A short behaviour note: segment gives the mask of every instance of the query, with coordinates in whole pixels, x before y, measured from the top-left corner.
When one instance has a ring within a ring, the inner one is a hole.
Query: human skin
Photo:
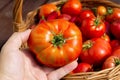
[[[27,42],[27,41],[29,37],[29,35],[31,31],[30,29],[28,30],[27,30],[23,32],[15,32],[8,40],[2,48],[0,54],[0,80],[58,80],[60,79],[77,67],[78,64],[76,60],[64,66],[57,69],[51,68],[41,65],[38,64],[34,59],[30,53],[29,49],[20,49],[21,45],[26,42]]]

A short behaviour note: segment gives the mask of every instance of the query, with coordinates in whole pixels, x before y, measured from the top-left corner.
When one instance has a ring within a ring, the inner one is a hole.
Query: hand
[[[43,66],[38,65],[31,55],[29,50],[23,50],[19,49],[21,45],[21,44],[25,43],[28,39],[29,35],[31,31],[32,30],[28,30],[24,32],[17,32],[13,34],[10,38],[5,44],[2,49],[0,55],[0,80],[58,80],[60,79],[70,72],[74,69],[75,69],[77,65],[77,61],[73,61],[73,62],[60,68],[55,70],[55,69],[50,68]]]

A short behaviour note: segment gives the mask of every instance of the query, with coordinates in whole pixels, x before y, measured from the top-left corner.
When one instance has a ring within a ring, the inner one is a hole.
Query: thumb
[[[59,80],[66,75],[76,68],[78,64],[76,60],[72,62],[56,70],[51,72],[51,73],[48,74],[48,79],[51,80]],[[53,76],[54,76],[54,77],[53,78]]]
[[[27,41],[31,31],[29,28],[28,30],[27,30],[23,32],[15,32],[8,40],[3,47],[6,49],[13,50],[19,49],[23,42],[24,43]]]
[[[11,78],[15,78],[10,80],[16,80],[20,79],[18,80],[23,80],[24,65],[23,56],[21,53],[20,55],[21,51],[20,52],[19,48],[21,45],[23,43],[27,41],[30,34],[31,30],[27,30],[24,32],[15,32],[8,40],[3,47],[0,54],[0,73],[1,73],[6,76]],[[1,76],[0,75],[0,80],[1,80]]]

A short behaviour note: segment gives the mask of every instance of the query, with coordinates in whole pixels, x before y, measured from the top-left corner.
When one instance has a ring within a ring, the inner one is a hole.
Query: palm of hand
[[[53,75],[55,74],[51,71],[55,70],[54,69],[46,67],[40,67],[33,58],[31,54],[30,54],[28,50],[21,51],[17,50],[15,51],[11,51],[10,55],[9,53],[8,55],[6,50],[3,55],[2,53],[1,55],[3,56],[7,55],[8,56],[4,57],[4,60],[9,59],[9,61],[3,63],[1,62],[0,68],[2,68],[1,72],[7,72],[3,74],[7,75],[4,77],[7,79],[14,80],[12,79],[17,80],[47,80],[53,77],[53,76],[49,76],[49,74],[51,75],[52,72],[53,74]],[[3,68],[7,66],[6,65],[10,65],[8,66],[6,67],[8,68]],[[1,60],[0,61],[2,61],[2,57],[0,57]],[[20,54],[15,54],[18,53]]]
[[[52,72],[54,69],[46,67],[40,67],[33,58],[31,54],[28,53],[28,51],[25,51],[26,54],[23,53],[24,61],[24,66],[23,64],[24,68],[24,71],[25,69],[24,74],[24,80],[48,80],[47,74],[48,75],[49,75],[51,71]]]
[[[0,54],[0,80],[58,80],[62,78],[64,76],[70,72],[75,68],[76,68],[77,64],[77,61],[73,61],[73,62],[60,68],[55,70],[51,68],[48,68],[44,66],[40,67],[32,57],[28,50],[25,50],[23,51],[18,48],[20,47],[22,43],[26,42],[29,36],[30,32],[30,30],[27,30],[27,31],[19,33],[17,33],[13,34],[3,47]]]

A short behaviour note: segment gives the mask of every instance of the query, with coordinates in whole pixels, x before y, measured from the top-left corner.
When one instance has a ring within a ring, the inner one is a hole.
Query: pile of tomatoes
[[[45,4],[39,8],[38,14],[35,16],[35,20],[36,24],[32,26],[32,31],[29,38],[28,43],[30,50],[32,50],[39,62],[50,67],[58,67],[63,66],[78,58],[78,62],[79,64],[77,68],[73,71],[73,73],[80,72],[85,72],[99,70],[110,68],[114,67],[120,64],[120,9],[118,8],[113,8],[108,6],[108,7],[101,5],[98,6],[93,8],[89,8],[83,7],[81,2],[79,1],[81,0],[68,0],[60,5],[50,4],[52,3]]]

